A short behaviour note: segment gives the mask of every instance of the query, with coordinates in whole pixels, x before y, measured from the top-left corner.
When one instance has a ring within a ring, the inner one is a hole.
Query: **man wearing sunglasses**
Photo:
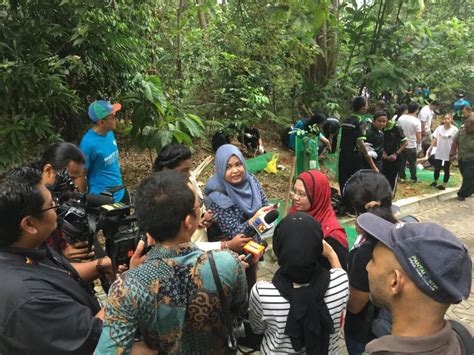
[[[56,203],[48,189],[41,182],[41,173],[33,168],[17,168],[14,173],[0,179],[0,269],[2,273],[2,287],[0,291],[0,351],[1,355],[16,354],[92,354],[98,341],[102,328],[102,320],[104,313],[92,292],[88,292],[86,283],[64,257],[47,246],[45,241],[57,226]]]

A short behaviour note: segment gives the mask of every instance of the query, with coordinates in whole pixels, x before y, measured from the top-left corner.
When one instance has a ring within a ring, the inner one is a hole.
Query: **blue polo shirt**
[[[96,194],[100,194],[108,189],[116,186],[123,185],[119,162],[119,154],[115,136],[111,130],[105,135],[101,135],[97,133],[91,128],[83,137],[80,144],[80,150],[84,153],[86,162],[85,166],[87,170],[88,189],[89,193]],[[114,193],[114,201],[117,202],[121,201],[124,195],[124,188]]]

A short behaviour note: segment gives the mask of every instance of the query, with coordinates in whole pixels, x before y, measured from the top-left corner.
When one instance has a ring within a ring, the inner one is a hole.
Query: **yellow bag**
[[[272,158],[267,164],[264,170],[266,171],[264,172],[275,174],[277,173],[277,163],[279,155],[277,154],[273,154]]]

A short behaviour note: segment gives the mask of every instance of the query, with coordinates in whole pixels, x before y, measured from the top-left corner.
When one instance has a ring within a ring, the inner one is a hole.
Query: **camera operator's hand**
[[[227,247],[232,250],[238,253],[242,253],[243,249],[242,249],[245,244],[246,244],[253,239],[250,237],[246,237],[246,236],[242,234],[238,234],[230,240],[225,242]]]
[[[88,260],[92,259],[94,255],[94,249],[93,245],[89,251],[89,246],[88,241],[80,241],[73,244],[67,244],[67,245],[62,251],[63,255],[67,258],[69,259]]]
[[[145,242],[141,240],[140,240],[137,245],[136,249],[130,260],[129,267],[129,269],[132,269],[144,263],[146,259],[145,250]]]

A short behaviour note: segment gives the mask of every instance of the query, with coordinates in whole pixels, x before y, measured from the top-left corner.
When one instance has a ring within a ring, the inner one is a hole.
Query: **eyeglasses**
[[[297,196],[302,199],[303,199],[307,197],[306,193],[299,191],[293,191],[292,190],[291,195],[293,198]]]
[[[58,200],[55,196],[53,199],[52,197],[52,206],[41,210],[40,209],[39,213],[42,213],[52,209],[57,209],[59,207]]]

